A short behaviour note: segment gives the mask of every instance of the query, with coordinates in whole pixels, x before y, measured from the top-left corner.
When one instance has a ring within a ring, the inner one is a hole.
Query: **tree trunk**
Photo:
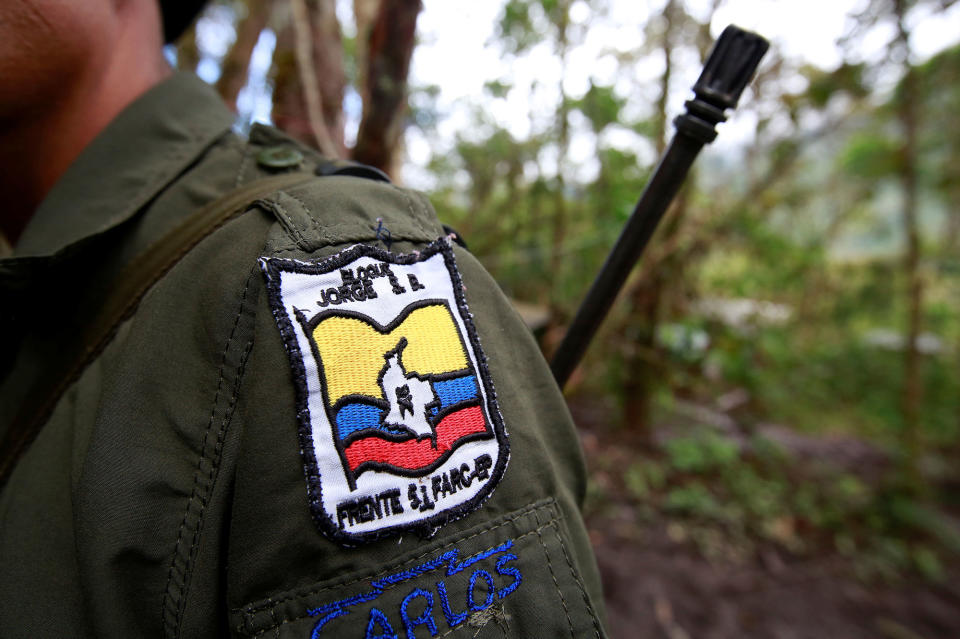
[[[560,322],[560,293],[558,285],[563,281],[560,275],[563,265],[563,248],[566,238],[568,219],[565,174],[570,141],[569,122],[570,105],[564,86],[564,81],[568,49],[569,7],[570,3],[566,0],[561,0],[557,9],[557,51],[562,70],[558,88],[560,99],[556,120],[557,134],[557,172],[554,191],[554,208],[552,218],[552,232],[549,268],[552,278],[552,284],[550,294],[550,322],[552,326]]]
[[[354,48],[354,69],[355,75],[353,79],[354,85],[361,93],[366,85],[369,65],[368,49],[372,28],[381,6],[381,0],[354,0],[353,4],[356,33]]]
[[[335,11],[335,0],[325,0],[313,4],[312,20],[315,69],[318,78],[323,116],[330,138],[338,157],[346,157],[347,151],[344,142],[344,127],[345,123],[343,105],[346,83],[341,30]]]
[[[275,125],[293,138],[306,143],[312,143],[312,133],[306,109],[306,103],[303,97],[298,74],[292,21],[289,15],[289,11],[285,11],[286,20],[278,28],[277,39],[272,62],[273,82],[272,118]]]
[[[624,424],[635,433],[640,443],[649,443],[651,433],[650,416],[653,391],[658,379],[658,362],[656,336],[663,300],[665,263],[647,259],[647,268],[636,281],[629,293],[630,317],[628,324],[630,345],[625,352],[625,377]],[[668,128],[667,109],[672,73],[671,58],[675,26],[675,0],[669,0],[663,11],[664,29],[661,42],[661,51],[665,65],[660,84],[660,95],[657,103],[655,116],[656,128],[654,141],[658,159],[666,149]],[[682,217],[685,199],[681,193],[681,200],[669,211],[665,226],[659,235],[663,239],[671,230],[675,231]],[[668,255],[663,261],[670,260]]]
[[[196,22],[185,31],[177,41],[176,45],[177,57],[177,69],[193,73],[196,72],[200,59],[200,55],[196,37]]]
[[[902,54],[905,73],[896,113],[904,137],[900,153],[899,177],[903,196],[902,220],[905,243],[903,266],[906,283],[907,316],[905,329],[904,384],[902,392],[903,442],[908,480],[913,488],[920,488],[919,465],[923,447],[922,438],[921,408],[923,397],[921,358],[916,344],[921,331],[922,301],[922,284],[919,267],[920,259],[920,246],[917,213],[917,153],[916,148],[918,127],[916,74],[910,62],[909,34],[905,22],[907,8],[905,0],[895,0],[895,10],[897,21],[897,41]]]
[[[421,0],[394,0],[380,4],[366,43],[368,62],[366,69],[366,80],[363,90],[363,113],[353,154],[355,160],[395,174],[395,156],[404,127],[409,66],[415,42],[416,21],[421,7]]]
[[[339,26],[336,22],[334,0],[314,0],[308,8],[305,0],[290,0],[292,18],[296,64],[310,130],[318,148],[329,157],[339,157],[342,152],[342,132],[339,147],[334,141],[336,136],[331,134],[331,128],[335,127],[335,123],[328,124],[327,115],[329,104],[335,102],[338,117],[342,109],[343,91],[345,80],[342,75],[342,55],[331,53],[330,41],[335,39],[338,50],[340,38]],[[322,94],[321,81],[326,89],[335,93],[325,100]],[[340,77],[329,78],[328,73],[340,71]]]
[[[674,0],[669,0],[663,10],[662,15],[665,25],[662,37],[661,50],[665,65],[660,84],[661,91],[656,106],[656,134],[655,145],[657,157],[661,157],[666,149],[668,124],[667,119],[667,107],[672,74],[672,59],[675,4]]]
[[[657,380],[658,358],[656,344],[656,330],[662,296],[662,277],[656,264],[639,279],[630,294],[630,318],[626,335],[623,419],[626,427],[640,445],[651,444],[651,425],[650,420],[653,390]]]
[[[344,157],[342,102],[346,83],[343,65],[340,29],[335,13],[335,0],[289,0],[289,20],[279,31],[274,56],[274,100],[273,119],[277,126],[297,139],[315,145],[328,157]]]
[[[215,87],[225,102],[232,110],[236,111],[236,102],[238,94],[247,82],[252,53],[261,33],[268,23],[271,7],[270,0],[248,0],[245,4],[247,11],[236,26],[236,38],[223,59],[221,75]]]

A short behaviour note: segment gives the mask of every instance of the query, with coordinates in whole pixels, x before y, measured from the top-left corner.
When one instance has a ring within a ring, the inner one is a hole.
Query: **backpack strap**
[[[86,324],[70,352],[61,360],[67,364],[54,371],[25,394],[19,410],[0,441],[0,489],[4,486],[20,456],[25,452],[49,417],[61,396],[110,342],[121,323],[130,317],[145,294],[178,262],[202,240],[231,219],[249,209],[253,202],[274,192],[316,179],[314,175],[305,173],[287,173],[259,179],[233,191],[209,203],[172,230],[138,256],[121,271],[111,288],[111,293],[101,307]]]

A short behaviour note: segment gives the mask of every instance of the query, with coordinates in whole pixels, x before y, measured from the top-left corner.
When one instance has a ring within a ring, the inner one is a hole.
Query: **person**
[[[571,418],[536,344],[496,285],[420,194],[392,185],[375,169],[327,159],[270,128],[256,126],[245,140],[232,131],[233,116],[205,83],[170,70],[161,52],[203,4],[146,0],[20,0],[0,5],[0,180],[5,198],[1,224],[14,250],[0,262],[3,344],[0,354],[0,567],[0,637],[272,636],[281,637],[603,637],[601,586],[580,511],[585,492],[584,464]]]

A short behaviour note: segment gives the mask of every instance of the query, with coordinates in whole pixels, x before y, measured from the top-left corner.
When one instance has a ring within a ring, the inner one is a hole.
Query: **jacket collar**
[[[36,262],[37,258],[65,256],[89,239],[98,236],[132,218],[230,129],[234,118],[213,89],[191,74],[177,73],[147,91],[124,110],[87,146],[55,185],[35,213],[16,246],[12,257],[1,262]]]

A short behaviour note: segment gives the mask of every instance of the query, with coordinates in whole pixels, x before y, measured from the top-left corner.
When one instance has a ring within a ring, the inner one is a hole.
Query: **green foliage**
[[[595,84],[591,81],[590,87],[583,97],[573,102],[572,106],[580,110],[590,122],[594,132],[598,133],[610,125],[620,122],[622,118],[621,112],[626,101],[615,94],[614,87],[602,86]]]
[[[497,26],[498,34],[509,52],[516,54],[522,53],[541,41],[541,35],[535,25],[535,10],[542,9],[543,3],[532,0],[508,0],[504,6]]]
[[[628,408],[642,387],[664,415],[679,398],[710,407],[731,393],[745,398],[725,415],[745,433],[735,441],[710,429],[671,438],[659,455],[628,461],[618,478],[640,509],[658,509],[682,525],[715,549],[715,532],[738,545],[769,542],[792,552],[839,551],[853,558],[866,576],[889,577],[913,570],[935,580],[956,541],[936,507],[898,489],[895,461],[903,454],[904,327],[906,315],[902,211],[903,134],[894,116],[902,93],[878,94],[879,66],[847,62],[832,70],[800,67],[779,59],[754,91],[759,123],[756,145],[743,157],[721,151],[700,165],[672,214],[666,218],[586,362],[578,390]],[[584,94],[560,95],[553,109],[531,113],[531,135],[519,140],[480,109],[452,153],[433,159],[440,186],[434,199],[443,219],[460,230],[508,295],[548,306],[558,332],[572,315],[653,171],[649,150],[668,114],[654,108],[657,86],[628,86],[636,64],[663,42],[668,21],[658,20],[646,30],[654,36],[645,51],[619,52],[617,80],[591,78]],[[960,107],[960,47],[935,56],[917,68],[918,178],[924,303],[920,324],[941,346],[922,355],[923,402],[920,431],[925,455],[954,473],[960,449],[960,369],[956,364],[960,330],[960,224],[954,219],[960,198],[960,127],[952,126]],[[578,30],[567,23],[568,1],[508,0],[496,30],[505,54],[521,56],[540,43],[569,52],[576,50]],[[754,425],[772,423],[812,437],[841,435],[867,444],[892,461],[881,469],[814,468],[765,438],[749,436]],[[676,79],[699,23],[685,15],[672,35]],[[567,155],[562,180],[556,175],[562,121],[580,149]],[[500,100],[519,87],[510,76],[485,85],[486,100]],[[598,496],[612,490],[610,483],[590,488]],[[785,94],[800,78],[805,90]]]
[[[709,490],[697,481],[671,490],[667,495],[665,505],[668,512],[672,512],[710,519],[717,519],[721,517],[721,510],[720,506]]]
[[[809,82],[804,96],[811,106],[818,108],[825,108],[831,98],[841,93],[856,98],[864,98],[870,93],[864,78],[866,67],[863,63],[856,64],[844,63],[832,71],[827,72],[813,67],[804,68],[804,74]]]
[[[653,493],[662,489],[666,482],[667,472],[659,462],[652,460],[631,464],[627,469],[624,475],[624,483],[629,494],[640,500],[647,498]]]
[[[506,97],[512,87],[509,83],[499,80],[492,81],[489,81],[484,84],[484,90],[491,94],[493,97],[502,98]]]
[[[681,472],[700,473],[728,467],[738,460],[739,452],[735,443],[721,437],[714,433],[707,431],[698,436],[679,438],[672,440],[666,444],[666,451],[671,467]]]
[[[426,133],[433,131],[442,117],[435,106],[435,101],[440,90],[435,84],[410,88],[408,98],[409,118],[414,125]]]
[[[875,132],[861,134],[853,136],[848,143],[840,158],[840,164],[845,171],[852,176],[865,179],[879,179],[895,175],[899,169],[900,163],[900,149],[897,142],[886,137],[878,136]]]
[[[935,581],[942,581],[944,574],[943,567],[936,553],[926,546],[920,546],[913,549],[912,556],[913,563],[922,576],[930,580]]]
[[[670,440],[662,446],[663,457],[645,457],[629,465],[623,475],[624,488],[649,519],[652,508],[678,524],[677,535],[688,537],[711,557],[720,547],[723,557],[769,543],[795,554],[836,552],[850,559],[861,578],[893,580],[911,571],[933,581],[944,578],[943,557],[960,554],[960,535],[940,513],[894,486],[874,485],[855,474],[791,457],[781,446],[761,437],[753,437],[745,448],[715,431],[705,430]]]

